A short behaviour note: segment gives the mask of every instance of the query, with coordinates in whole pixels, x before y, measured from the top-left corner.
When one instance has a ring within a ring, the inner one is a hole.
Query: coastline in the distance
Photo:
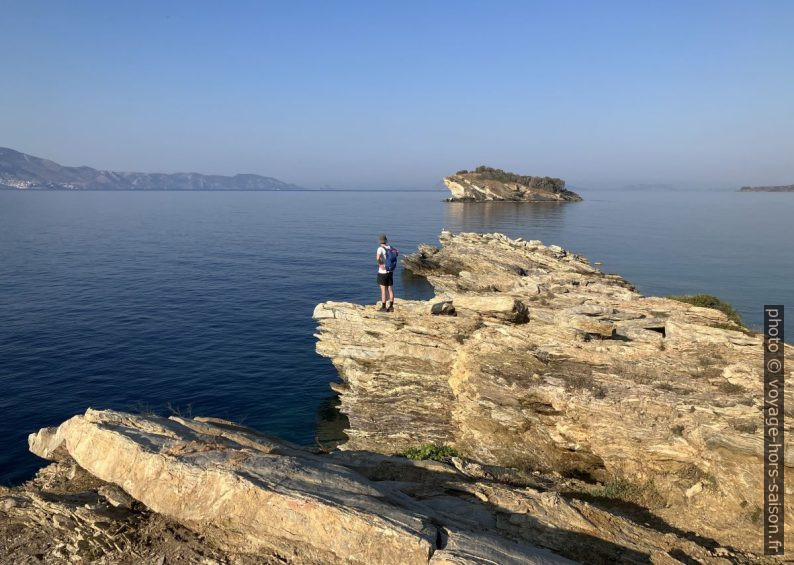
[[[176,191],[264,191],[303,190],[303,188],[274,178],[252,174],[238,174],[233,176],[207,175],[196,173],[147,173],[100,170],[85,166],[75,167],[63,166],[55,162],[30,155],[8,148],[0,148],[0,190],[73,190],[138,191],[171,190]]]
[[[794,192],[794,184],[790,185],[772,186],[744,186],[739,189],[739,192]]]

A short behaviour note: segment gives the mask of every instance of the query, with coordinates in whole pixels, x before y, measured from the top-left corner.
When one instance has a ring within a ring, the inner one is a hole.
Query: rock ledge
[[[314,314],[319,323],[317,351],[331,359],[343,381],[338,387],[342,411],[350,420],[349,441],[340,448],[392,453],[426,442],[450,445],[474,461],[585,480],[605,492],[637,505],[669,526],[748,551],[761,551],[758,519],[762,501],[762,338],[731,324],[722,312],[657,297],[643,297],[622,277],[601,272],[582,257],[555,246],[493,234],[441,233],[441,247],[424,245],[403,261],[406,268],[427,278],[436,290],[434,301],[397,301],[393,315],[381,315],[368,306],[330,302],[318,305]],[[790,446],[785,465],[792,465],[794,453]],[[790,502],[785,515],[794,519]]]

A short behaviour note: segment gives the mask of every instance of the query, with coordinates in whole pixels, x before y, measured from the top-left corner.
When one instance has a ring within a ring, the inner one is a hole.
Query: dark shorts
[[[379,285],[388,287],[393,285],[393,272],[388,272],[386,273],[378,273],[377,280]]]

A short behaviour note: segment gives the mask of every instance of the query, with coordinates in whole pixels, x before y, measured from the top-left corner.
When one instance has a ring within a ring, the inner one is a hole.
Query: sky
[[[794,184],[794,1],[681,0],[605,1],[338,1],[83,1],[0,0],[0,145],[66,164],[145,172],[257,173],[308,187],[432,189],[445,174],[485,164],[524,174],[562,177],[573,187],[616,187],[634,184],[668,184],[679,187],[735,188],[744,184]]]

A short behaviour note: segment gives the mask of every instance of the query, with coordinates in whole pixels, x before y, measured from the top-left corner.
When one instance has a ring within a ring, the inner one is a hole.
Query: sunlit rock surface
[[[422,502],[436,488],[438,496],[444,493],[443,482],[468,481],[467,477],[448,465],[425,466],[401,459],[395,463],[374,454],[319,455],[273,439],[233,423],[216,419],[145,416],[109,411],[89,410],[54,429],[46,428],[30,437],[31,450],[44,457],[57,459],[63,464],[71,460],[96,479],[121,489],[122,495],[200,535],[209,548],[244,559],[258,556],[265,560],[301,563],[466,563],[487,562],[510,563],[568,563],[567,559],[546,550],[500,535],[494,517],[480,526],[467,517],[454,517],[454,496],[432,504]],[[0,495],[0,508],[24,520],[25,512],[36,501]],[[387,479],[376,476],[392,466],[394,476]],[[492,512],[484,504],[473,503],[483,515]],[[64,511],[65,520],[74,520],[73,512]],[[93,503],[103,502],[94,494]]]
[[[535,241],[513,240],[499,234],[444,234],[439,248],[425,245],[404,260],[404,267],[427,278],[437,291],[434,301],[397,301],[394,314],[380,314],[371,306],[329,302],[317,306],[314,315],[319,324],[317,352],[330,358],[340,373],[341,410],[349,419],[348,442],[341,448],[393,453],[416,444],[431,442],[452,445],[469,458],[483,463],[549,472],[601,484],[603,490],[649,510],[661,523],[739,548],[761,552],[762,462],[762,338],[731,324],[722,312],[655,297],[643,297],[622,277],[603,273],[575,254]],[[432,314],[434,304],[445,302],[446,313]],[[794,517],[789,496],[785,511],[789,521]],[[785,465],[790,466],[794,452],[789,445]],[[785,350],[789,368],[794,363],[789,346]]]
[[[757,562],[760,558],[671,528],[660,529],[652,516],[638,507],[615,507],[608,498],[586,494],[580,481],[553,473],[529,472],[478,463],[462,457],[448,457],[444,462],[418,461],[363,451],[339,451],[329,454],[313,453],[227,421],[207,418],[162,417],[90,410],[54,428],[46,428],[30,437],[31,448],[41,456],[58,458],[32,481],[14,489],[0,488],[0,562],[184,563],[223,563],[512,564],[564,564],[572,560],[593,563],[674,563],[677,558],[704,563]]]
[[[582,201],[581,197],[573,191],[566,189],[564,180],[550,177],[518,175],[497,169],[482,166],[472,171],[460,171],[443,179],[445,186],[450,190],[451,196],[448,201],[476,202],[499,201],[559,202],[570,201]]]

